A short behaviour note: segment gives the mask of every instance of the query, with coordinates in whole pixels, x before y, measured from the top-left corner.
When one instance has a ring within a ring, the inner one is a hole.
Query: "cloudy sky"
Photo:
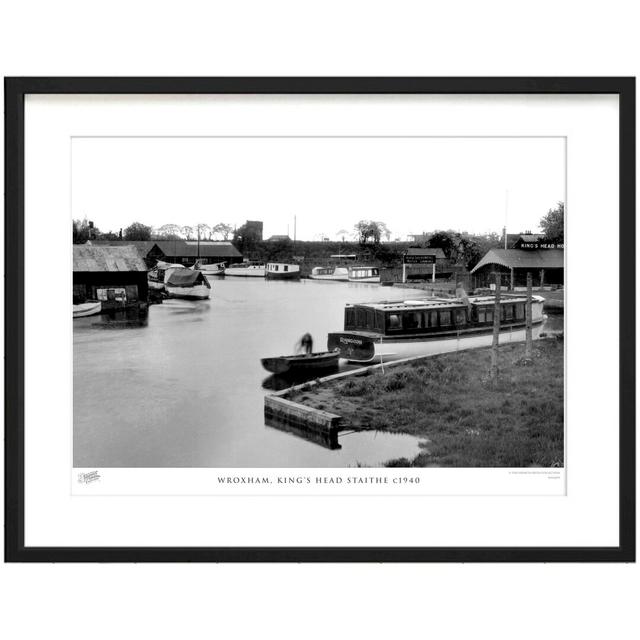
[[[371,219],[385,222],[395,238],[442,228],[479,233],[501,232],[506,217],[509,232],[537,231],[540,218],[559,201],[565,201],[565,146],[563,138],[108,138],[74,138],[72,142],[72,218],[89,218],[103,231],[115,231],[136,221],[156,227],[169,223],[184,225],[227,223],[239,226],[248,219],[264,221],[264,235],[293,233],[294,215],[297,219],[297,239],[339,238],[343,229],[351,233],[357,220]]]

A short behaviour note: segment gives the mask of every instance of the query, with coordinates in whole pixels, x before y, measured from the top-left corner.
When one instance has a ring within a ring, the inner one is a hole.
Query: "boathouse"
[[[501,284],[512,289],[526,286],[527,271],[531,273],[534,287],[539,288],[546,286],[556,286],[564,284],[564,250],[560,248],[528,249],[517,249],[490,249],[471,271],[475,281],[475,288],[481,288],[488,287],[495,283],[495,272],[501,273]]]
[[[200,264],[214,264],[224,262],[228,265],[243,262],[243,256],[230,241],[206,241],[176,240],[160,240],[155,243],[162,251],[165,257],[162,259],[168,262],[186,265],[192,265],[199,259]]]
[[[200,264],[214,264],[224,262],[228,264],[242,262],[243,256],[233,245],[230,241],[194,241],[175,238],[170,240],[140,241],[117,240],[113,241],[90,241],[86,243],[95,246],[109,246],[114,247],[131,246],[135,248],[143,259],[149,269],[153,268],[158,260],[191,266],[199,259]]]
[[[90,300],[101,300],[103,311],[117,310],[131,307],[146,308],[148,299],[147,266],[136,248],[130,245],[116,246],[99,246],[85,244],[81,245],[73,245],[73,304],[80,304]]]
[[[145,241],[138,241],[116,240],[111,241],[95,240],[90,240],[85,244],[95,246],[110,246],[115,247],[130,246],[134,247],[145,262],[148,269],[153,268],[158,260],[165,260],[166,258],[164,253],[156,241],[151,240]]]

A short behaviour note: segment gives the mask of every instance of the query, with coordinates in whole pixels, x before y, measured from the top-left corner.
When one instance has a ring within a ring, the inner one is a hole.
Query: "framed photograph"
[[[5,82],[5,239],[6,561],[566,562],[635,560],[635,78],[7,78]]]

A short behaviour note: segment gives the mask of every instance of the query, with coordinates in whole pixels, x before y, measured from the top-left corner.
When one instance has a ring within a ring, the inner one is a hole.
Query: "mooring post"
[[[500,304],[501,282],[501,275],[499,271],[495,273],[495,298],[493,324],[493,335],[491,357],[491,367],[490,376],[491,380],[497,383],[498,375],[498,349],[499,343],[500,321],[501,309]]]
[[[526,309],[526,325],[525,348],[525,359],[531,359],[532,355],[532,276],[531,272],[527,272],[527,286]]]

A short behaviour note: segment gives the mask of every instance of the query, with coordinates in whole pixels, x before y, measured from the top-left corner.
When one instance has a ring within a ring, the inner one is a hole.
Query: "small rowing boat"
[[[101,313],[102,304],[100,300],[96,302],[88,302],[80,304],[73,304],[73,318],[92,316]]]
[[[265,358],[261,360],[263,367],[268,371],[279,374],[303,372],[307,373],[316,371],[321,372],[337,368],[339,357],[339,351],[332,351],[330,352],[321,352],[317,353]]]

